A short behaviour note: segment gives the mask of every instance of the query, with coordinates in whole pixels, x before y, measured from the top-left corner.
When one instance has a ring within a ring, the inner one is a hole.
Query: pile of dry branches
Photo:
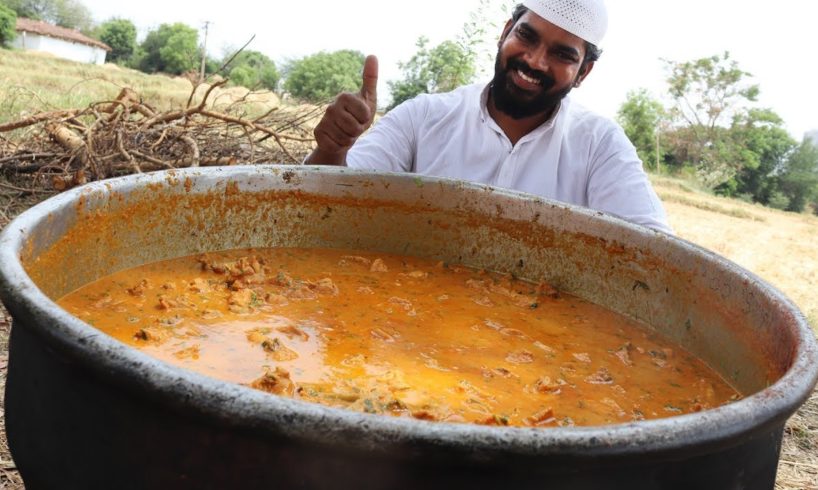
[[[159,112],[140,99],[140,95],[128,88],[123,89],[116,100],[93,103],[87,108],[43,112],[12,122],[0,125],[0,174],[16,182],[26,181],[23,190],[61,190],[91,181],[127,174],[186,167],[265,163],[298,163],[308,151],[313,140],[309,123],[320,114],[321,108],[315,107],[284,109],[274,108],[259,117],[248,118],[242,114],[242,99],[219,111],[209,106],[208,100],[213,90],[226,83],[222,81],[210,86],[198,104],[193,104],[196,86],[192,92],[185,109]],[[13,139],[5,136],[11,131],[18,133]]]

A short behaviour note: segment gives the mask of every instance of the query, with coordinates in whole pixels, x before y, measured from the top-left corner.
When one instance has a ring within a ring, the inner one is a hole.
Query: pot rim
[[[603,213],[518,192],[454,180],[397,173],[360,171],[334,167],[256,165],[248,166],[193,168],[132,175],[93,183],[61,193],[23,212],[0,232],[0,296],[14,319],[28,314],[37,321],[27,321],[25,326],[89,370],[132,391],[180,410],[235,426],[271,432],[324,445],[331,441],[363,449],[388,452],[388,446],[415,443],[466,451],[474,454],[503,453],[522,456],[569,455],[593,457],[611,454],[621,455],[683,450],[693,446],[731,446],[743,436],[782,423],[808,398],[818,379],[818,349],[813,331],[799,309],[777,289],[749,271],[708,250],[680,238],[638,226]],[[164,183],[169,176],[185,178],[218,171],[223,178],[265,174],[282,169],[298,173],[349,174],[413,182],[421,181],[493,193],[561,208],[618,227],[643,238],[666,240],[714,265],[738,275],[791,315],[793,332],[799,341],[792,365],[783,376],[766,388],[740,400],[701,412],[652,420],[601,426],[544,428],[490,427],[473,424],[436,422],[367,414],[281,397],[172,366],[120,342],[67,313],[41,292],[24,270],[19,254],[36,223],[93,191],[116,192],[153,183]]]

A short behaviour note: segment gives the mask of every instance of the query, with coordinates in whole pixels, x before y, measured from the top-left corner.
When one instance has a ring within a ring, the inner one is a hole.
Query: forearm
[[[323,165],[346,166],[346,159],[347,151],[339,152],[330,152],[319,149],[321,148],[316,148],[310,153],[304,161],[304,164],[313,165]]]

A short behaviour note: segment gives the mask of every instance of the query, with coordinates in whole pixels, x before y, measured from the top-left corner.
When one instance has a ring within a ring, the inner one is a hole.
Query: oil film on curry
[[[363,412],[437,421],[540,427],[608,424],[672,416],[712,408],[739,398],[740,394],[698,359],[631,320],[541,283],[536,284],[502,274],[406,256],[335,249],[274,248],[235,250],[189,256],[141,266],[109,275],[62,298],[58,303],[74,315],[127,344],[180,367],[275,394]]]

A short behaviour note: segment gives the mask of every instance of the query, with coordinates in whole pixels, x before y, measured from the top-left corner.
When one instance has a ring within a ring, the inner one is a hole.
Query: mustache
[[[518,70],[526,75],[539,81],[545,91],[549,90],[556,82],[555,79],[544,72],[532,69],[527,63],[518,58],[512,58],[507,61],[506,71]]]

